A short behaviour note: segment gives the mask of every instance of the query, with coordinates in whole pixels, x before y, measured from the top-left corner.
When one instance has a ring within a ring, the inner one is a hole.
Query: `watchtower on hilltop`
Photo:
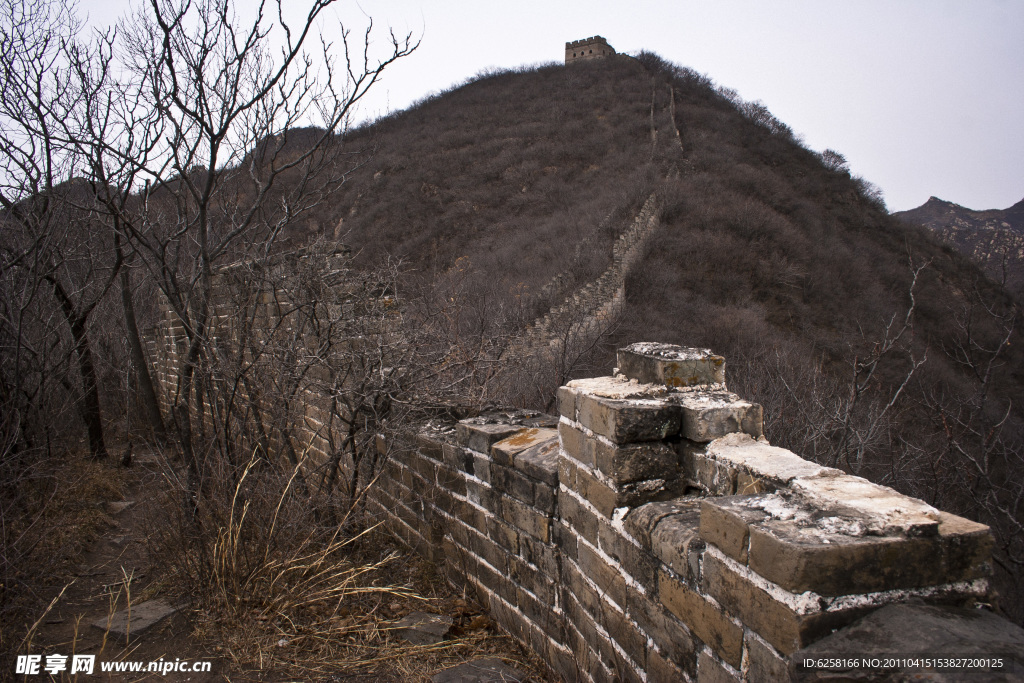
[[[616,54],[615,50],[608,43],[606,39],[600,36],[591,37],[566,43],[565,50],[565,63],[569,63],[582,60],[601,58]]]

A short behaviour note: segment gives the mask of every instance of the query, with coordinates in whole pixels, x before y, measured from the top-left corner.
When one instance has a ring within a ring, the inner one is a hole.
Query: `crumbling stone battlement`
[[[619,351],[615,376],[573,381],[558,391],[558,418],[522,411],[500,411],[420,431],[389,461],[387,475],[372,493],[371,506],[403,540],[436,562],[449,579],[473,592],[503,628],[536,651],[567,681],[786,680],[802,676],[797,664],[806,648],[821,654],[820,641],[841,652],[853,647],[842,635],[885,605],[934,605],[931,609],[898,612],[902,630],[921,618],[921,652],[933,646],[927,634],[942,633],[942,653],[984,651],[962,628],[941,629],[943,619],[954,625],[988,601],[992,538],[988,528],[836,469],[816,465],[763,439],[761,408],[726,390],[724,359],[708,351],[653,344],[635,344]],[[985,633],[1010,647],[1012,659],[1024,667],[1024,631],[989,614]]]

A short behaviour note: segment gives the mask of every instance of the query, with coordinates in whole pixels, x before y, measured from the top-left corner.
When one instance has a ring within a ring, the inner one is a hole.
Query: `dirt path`
[[[161,599],[159,577],[148,565],[148,557],[143,546],[145,530],[146,506],[157,498],[151,493],[162,485],[160,467],[156,455],[144,454],[125,472],[124,501],[106,503],[105,508],[109,521],[106,529],[83,555],[74,582],[69,585],[40,623],[32,639],[31,653],[42,655],[38,675],[27,675],[21,680],[114,681],[141,681],[148,680],[205,682],[226,680],[218,672],[217,658],[200,643],[191,638],[189,625],[183,613],[179,611],[146,628],[141,628],[147,600]],[[177,660],[210,662],[211,673],[176,672],[172,669],[166,675],[146,670],[152,661],[160,667],[169,667]],[[82,672],[72,675],[74,655],[94,656],[92,676]],[[136,611],[127,624],[127,636],[117,633],[116,614],[130,606]],[[134,662],[141,662],[142,673],[102,672],[104,665],[127,666]],[[55,655],[67,656],[63,670],[55,673],[46,673],[47,657]],[[59,588],[52,591],[55,598],[60,592]]]

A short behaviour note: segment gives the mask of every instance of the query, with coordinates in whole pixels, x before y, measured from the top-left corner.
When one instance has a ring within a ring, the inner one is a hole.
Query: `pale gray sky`
[[[390,71],[364,109],[365,116],[403,108],[418,99],[462,81],[487,68],[563,61],[565,41],[600,34],[620,52],[653,51],[670,61],[696,69],[749,100],[761,100],[815,150],[832,148],[846,155],[854,172],[881,187],[891,211],[920,206],[931,194],[976,209],[1005,208],[1024,198],[1024,2],[1017,0],[791,0],[768,2],[761,0],[632,0],[482,2],[461,0],[342,0],[335,14],[353,24],[370,14],[378,25],[423,35],[422,48]],[[97,25],[111,21],[128,5],[127,0],[80,0],[79,6]],[[306,6],[301,0],[288,0],[287,6]]]

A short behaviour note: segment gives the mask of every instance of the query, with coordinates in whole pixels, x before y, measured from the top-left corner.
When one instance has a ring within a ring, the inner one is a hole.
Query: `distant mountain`
[[[972,210],[956,204],[939,199],[933,196],[923,205],[914,209],[892,214],[905,221],[926,226],[937,233],[941,238],[975,260],[994,279],[1005,284],[1007,288],[1020,294],[1024,294],[1024,199],[1005,210]]]

